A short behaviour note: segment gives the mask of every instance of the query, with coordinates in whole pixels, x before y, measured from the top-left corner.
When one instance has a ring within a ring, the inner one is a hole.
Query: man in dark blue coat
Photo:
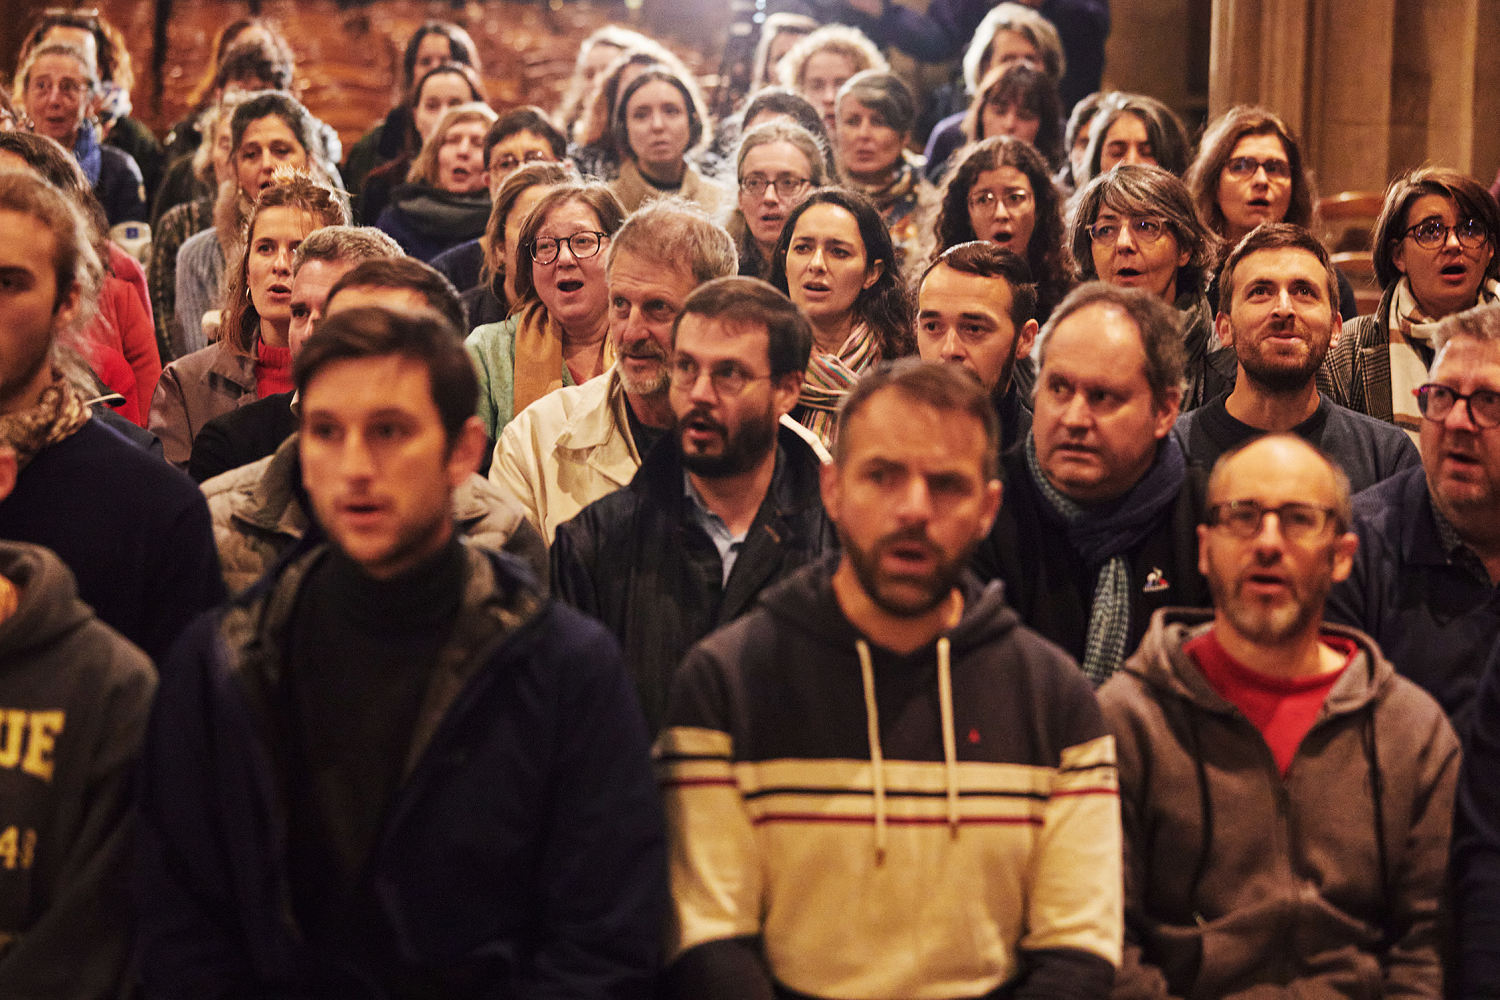
[[[1329,594],[1329,617],[1357,627],[1374,637],[1400,672],[1414,680],[1437,699],[1464,737],[1481,675],[1481,667],[1500,633],[1500,307],[1489,305],[1446,317],[1433,333],[1437,351],[1426,383],[1416,390],[1421,417],[1420,444],[1422,467],[1399,473],[1354,497],[1355,527],[1360,543],[1351,576]]]
[[[666,897],[662,823],[643,722],[615,643],[596,623],[545,599],[520,563],[459,541],[450,515],[453,489],[473,473],[485,447],[474,372],[451,325],[436,315],[357,307],[325,319],[297,358],[302,486],[328,540],[295,548],[253,588],[190,628],[170,660],[144,751],[138,872],[141,970],[148,996],[511,997],[648,998],[652,991]]]

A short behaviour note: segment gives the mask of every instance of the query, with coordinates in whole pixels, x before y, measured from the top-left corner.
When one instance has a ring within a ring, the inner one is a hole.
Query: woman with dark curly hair
[[[1049,175],[1048,164],[1031,144],[1010,136],[984,139],[966,151],[943,185],[934,224],[931,260],[957,244],[978,240],[991,242],[1025,257],[1037,285],[1037,321],[1043,322],[1074,284],[1072,263],[1064,249],[1062,200]]]
[[[1180,411],[1193,410],[1233,387],[1237,366],[1232,347],[1220,347],[1213,326],[1215,312],[1205,294],[1218,255],[1219,239],[1199,219],[1189,191],[1179,178],[1157,166],[1121,164],[1092,181],[1079,195],[1073,211],[1070,249],[1080,278],[1143,289],[1175,307],[1183,316],[1183,333],[1187,356],[1187,380]]]
[[[999,136],[1010,136],[1027,141],[1042,154],[1053,170],[1063,162],[1063,122],[1055,81],[1025,63],[996,68],[985,79],[964,120],[965,133],[973,141]]]
[[[831,444],[836,432],[836,415],[839,404],[862,374],[879,363],[915,353],[912,310],[891,238],[873,203],[861,194],[838,188],[826,188],[815,192],[790,212],[772,257],[771,282],[801,309],[812,325],[814,344],[799,401],[791,415]]]

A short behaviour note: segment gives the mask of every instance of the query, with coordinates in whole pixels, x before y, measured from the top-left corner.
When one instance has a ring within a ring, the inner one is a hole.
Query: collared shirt
[[[726,523],[715,513],[708,509],[692,483],[690,475],[683,471],[684,493],[692,502],[690,510],[694,521],[704,532],[713,543],[719,554],[721,562],[721,586],[726,586],[746,536],[747,532],[742,532],[737,535],[731,532]]]
[[[1459,531],[1440,510],[1436,503],[1432,503],[1431,507],[1440,542],[1451,563],[1481,581],[1494,584],[1482,559],[1463,539]]]

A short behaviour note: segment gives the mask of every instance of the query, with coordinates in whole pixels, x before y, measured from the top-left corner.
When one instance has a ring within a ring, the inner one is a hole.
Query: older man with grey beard
[[[672,427],[667,368],[673,325],[690,293],[704,282],[737,273],[738,257],[732,238],[694,205],[676,198],[656,201],[631,215],[610,242],[607,270],[610,308],[609,333],[618,361],[609,372],[582,385],[555,390],[529,406],[506,426],[495,449],[489,479],[519,501],[528,518],[550,545],[558,527],[592,502],[628,484],[652,445]]]

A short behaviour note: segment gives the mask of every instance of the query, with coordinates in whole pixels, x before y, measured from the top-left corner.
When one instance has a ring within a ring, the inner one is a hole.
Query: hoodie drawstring
[[[940,637],[937,643],[938,676],[942,737],[944,753],[948,820],[951,839],[957,839],[959,824],[959,803],[951,671],[949,638]]]
[[[855,643],[860,663],[867,723],[867,737],[871,761],[875,814],[876,865],[884,865],[887,841],[885,791],[879,724],[871,656],[868,644],[862,638]]]
[[[879,729],[879,720],[871,654],[867,641],[860,639],[855,642],[860,664],[867,725],[867,738],[872,769],[872,779],[875,814],[876,863],[883,866],[888,841],[885,779]],[[947,818],[951,838],[957,839],[960,825],[959,796],[951,669],[951,645],[948,637],[940,637],[937,643],[939,703],[945,771]]]

